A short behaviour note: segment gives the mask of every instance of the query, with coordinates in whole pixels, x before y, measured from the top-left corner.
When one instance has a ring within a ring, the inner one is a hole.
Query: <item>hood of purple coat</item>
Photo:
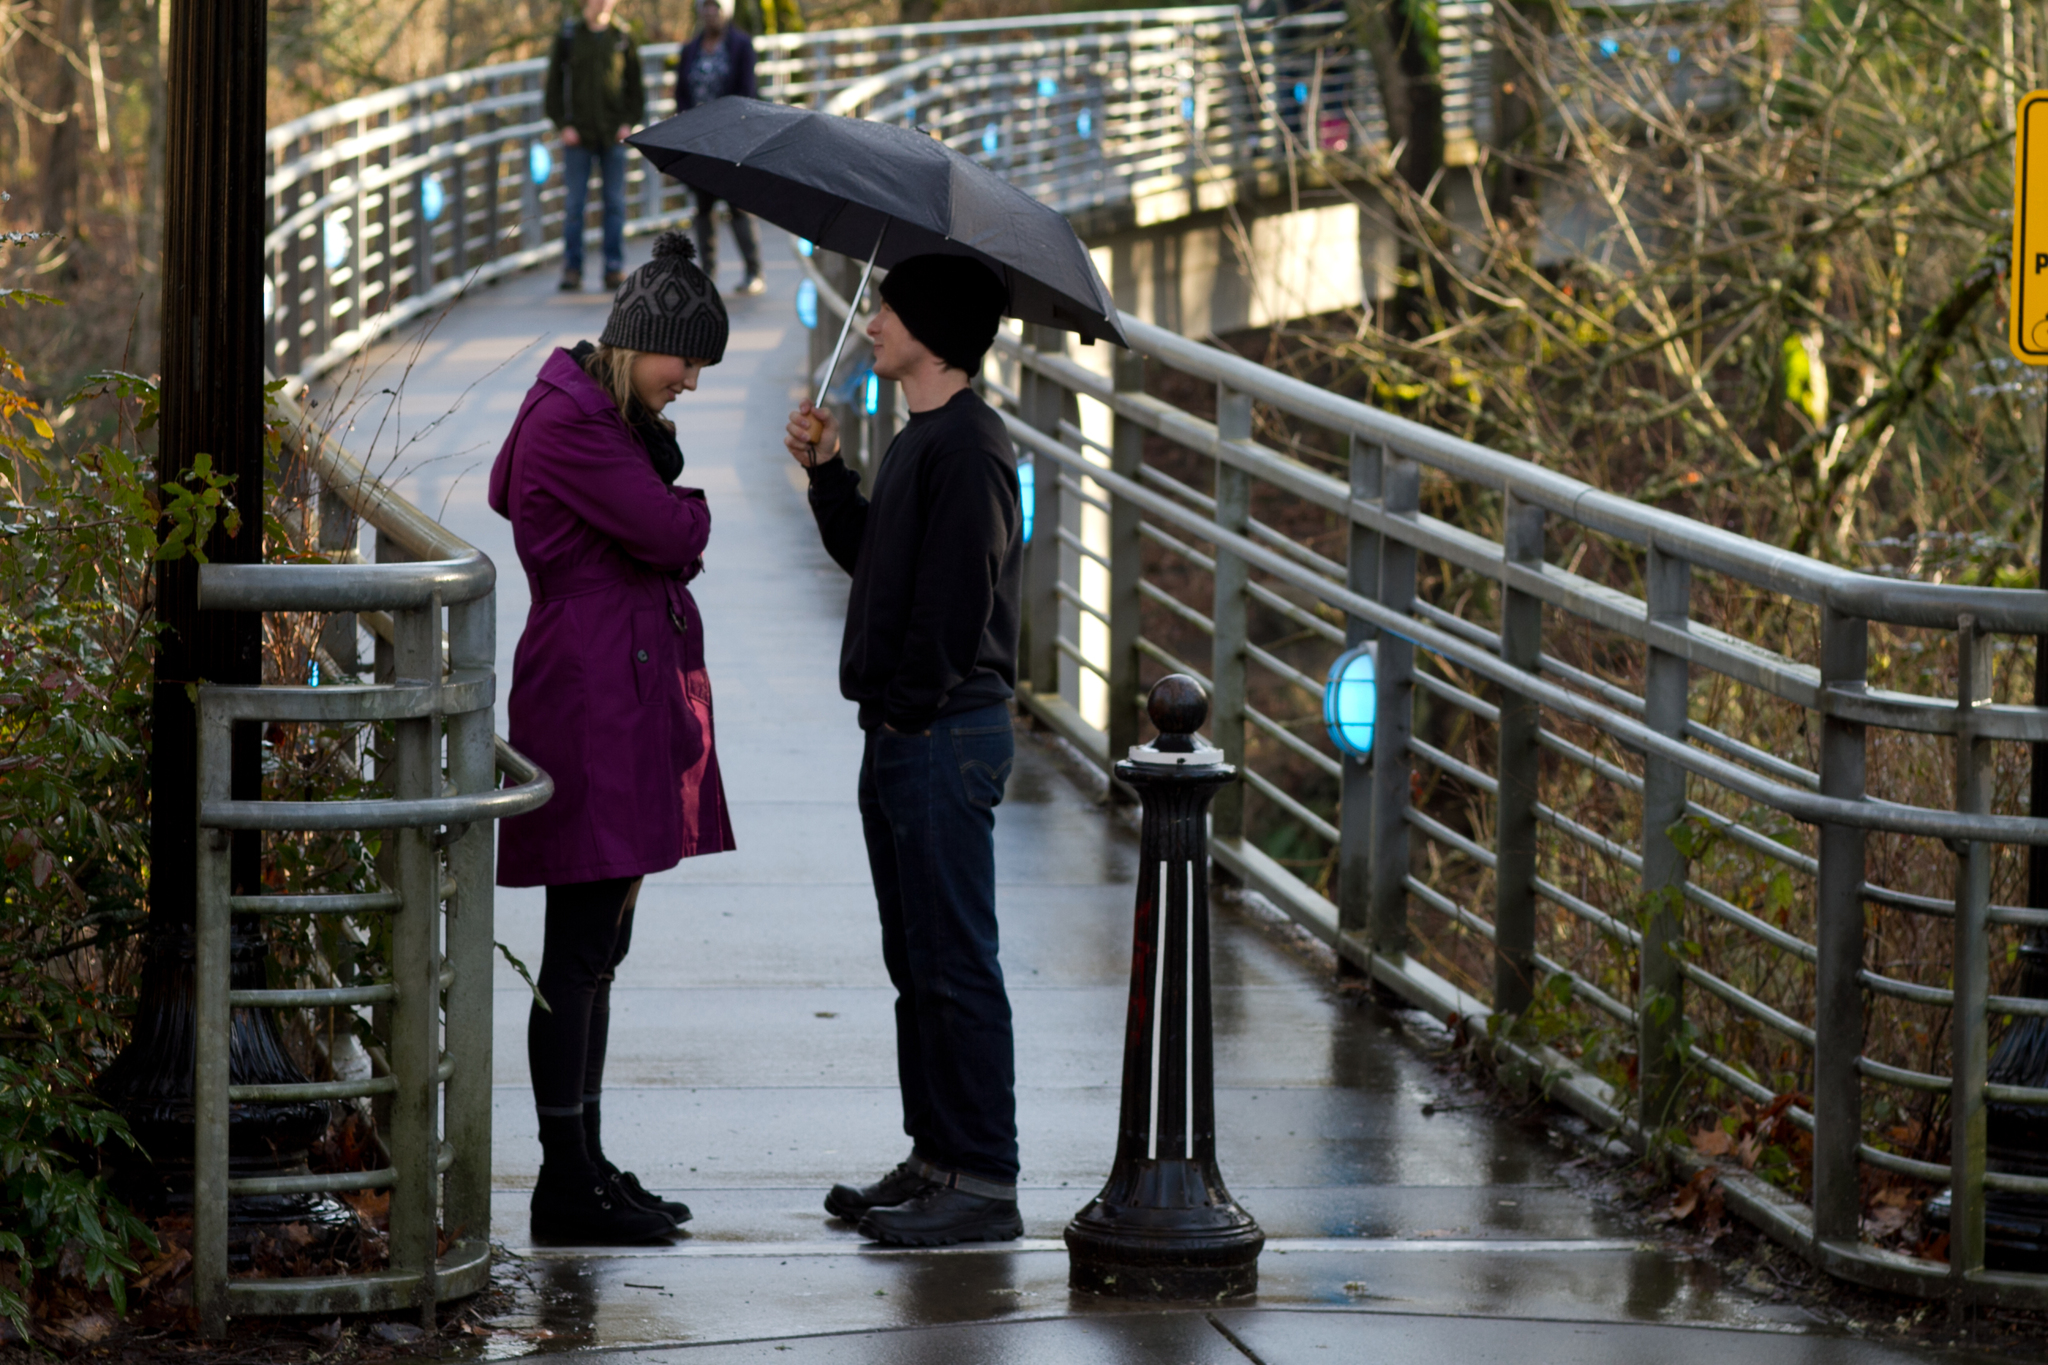
[[[488,504],[502,516],[509,517],[510,449],[522,419],[537,404],[552,396],[550,389],[564,394],[586,417],[608,412],[617,418],[617,405],[609,393],[585,371],[566,348],[556,347],[544,362],[515,422],[507,436],[491,472],[488,493]]]

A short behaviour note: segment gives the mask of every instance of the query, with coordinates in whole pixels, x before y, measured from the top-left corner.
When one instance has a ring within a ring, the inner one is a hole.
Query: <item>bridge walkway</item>
[[[606,1147],[654,1188],[689,1202],[697,1218],[671,1248],[602,1252],[530,1245],[524,1205],[538,1163],[524,1053],[527,988],[501,965],[497,991],[494,1227],[520,1302],[494,1325],[491,1359],[537,1350],[637,1348],[660,1361],[1263,1361],[1269,1364],[1373,1358],[1687,1362],[1738,1350],[1757,1362],[1903,1362],[1906,1353],[1815,1331],[1806,1313],[1732,1286],[1569,1186],[1558,1149],[1467,1098],[1427,1060],[1428,1027],[1332,991],[1328,962],[1253,905],[1219,901],[1215,959],[1219,1130],[1225,1178],[1270,1235],[1257,1305],[1216,1311],[1140,1311],[1069,1296],[1060,1228],[1100,1183],[1113,1149],[1135,852],[1133,833],[1050,743],[1020,731],[1018,768],[997,823],[1003,957],[1017,1013],[1026,1239],[1006,1246],[914,1253],[870,1249],[818,1206],[831,1180],[876,1174],[900,1157],[888,986],[879,957],[854,795],[859,733],[834,681],[845,581],[817,544],[796,471],[773,438],[798,387],[805,341],[791,305],[797,274],[777,233],[768,235],[769,293],[733,300],[729,357],[674,409],[689,463],[684,481],[707,488],[716,523],[699,595],[739,849],[650,879],[614,998]],[[382,344],[315,394],[359,455],[500,565],[499,677],[507,679],[528,599],[505,524],[484,503],[487,467],[547,347],[598,333],[608,299],[555,293],[551,271],[511,277]],[[508,890],[498,897],[499,937],[537,967],[541,897]],[[1722,1328],[1779,1328],[1732,1341]]]

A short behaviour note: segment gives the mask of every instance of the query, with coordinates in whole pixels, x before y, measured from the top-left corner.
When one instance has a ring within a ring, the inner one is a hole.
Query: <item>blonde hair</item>
[[[586,365],[587,372],[613,399],[622,417],[630,420],[630,404],[635,395],[632,380],[632,368],[643,352],[627,348],[601,344],[595,348]]]

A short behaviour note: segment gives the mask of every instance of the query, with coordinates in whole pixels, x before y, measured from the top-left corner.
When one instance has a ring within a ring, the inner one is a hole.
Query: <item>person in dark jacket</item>
[[[566,21],[552,49],[544,86],[545,113],[559,131],[564,147],[565,203],[562,290],[581,289],[585,247],[585,211],[592,165],[601,170],[604,288],[615,291],[624,281],[624,238],[627,155],[624,139],[646,116],[641,58],[630,36],[611,21],[617,0],[582,0],[582,18]]]
[[[1007,305],[1007,291],[992,270],[961,256],[922,256],[900,263],[879,286],[883,302],[868,327],[875,373],[900,384],[912,414],[879,467],[869,499],[840,457],[837,421],[805,402],[790,418],[785,446],[809,472],[809,499],[828,553],[853,576],[839,670],[843,695],[858,703],[865,743],[858,798],[880,917],[884,960],[894,986],[899,1082],[911,1154],[881,1180],[863,1187],[835,1185],[825,1208],[872,1239],[905,1246],[1008,1239],[1021,1235],[1011,1016],[998,956],[993,847],[994,809],[1004,796],[1014,745],[1009,707],[1017,676],[1022,564],[1021,517],[1015,455],[1001,420],[970,387]]]
[[[498,884],[546,887],[545,947],[526,1038],[543,1158],[530,1207],[535,1234],[585,1244],[629,1243],[664,1236],[691,1216],[685,1205],[656,1197],[606,1158],[601,1145],[600,1100],[612,978],[628,950],[640,879],[684,859],[734,848],[716,755],[701,617],[687,585],[701,569],[711,517],[703,491],[675,486],[685,461],[663,409],[721,359],[730,333],[726,310],[683,233],[671,231],[655,241],[652,260],[626,280],[597,344],[552,351],[492,467],[489,504],[508,519],[533,602],[515,654],[507,709],[511,742],[555,779],[555,796],[539,810],[504,822],[499,845]]]
[[[677,111],[681,112],[729,95],[757,98],[755,50],[747,34],[728,22],[721,0],[700,0],[698,33],[679,52],[675,93]],[[729,209],[733,236],[743,258],[746,274],[740,291],[752,295],[766,291],[757,240],[751,218],[735,207]],[[695,235],[703,268],[715,281],[717,256],[714,210],[720,200],[700,189],[696,193]]]

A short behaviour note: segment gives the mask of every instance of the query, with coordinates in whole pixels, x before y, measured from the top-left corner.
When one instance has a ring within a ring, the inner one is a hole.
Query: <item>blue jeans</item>
[[[563,271],[580,275],[584,266],[587,196],[593,160],[602,168],[602,219],[604,269],[608,272],[623,272],[626,205],[627,147],[615,141],[596,154],[584,145],[564,147],[565,199]]]
[[[999,962],[994,890],[993,813],[1003,796],[1015,751],[1008,707],[1000,703],[936,720],[924,735],[903,735],[881,728],[868,731],[859,784],[860,809],[881,922],[884,962],[898,994],[895,1008],[899,1078],[906,1131],[917,1155],[946,1172],[1013,1186],[1018,1172],[1011,1013]]]

